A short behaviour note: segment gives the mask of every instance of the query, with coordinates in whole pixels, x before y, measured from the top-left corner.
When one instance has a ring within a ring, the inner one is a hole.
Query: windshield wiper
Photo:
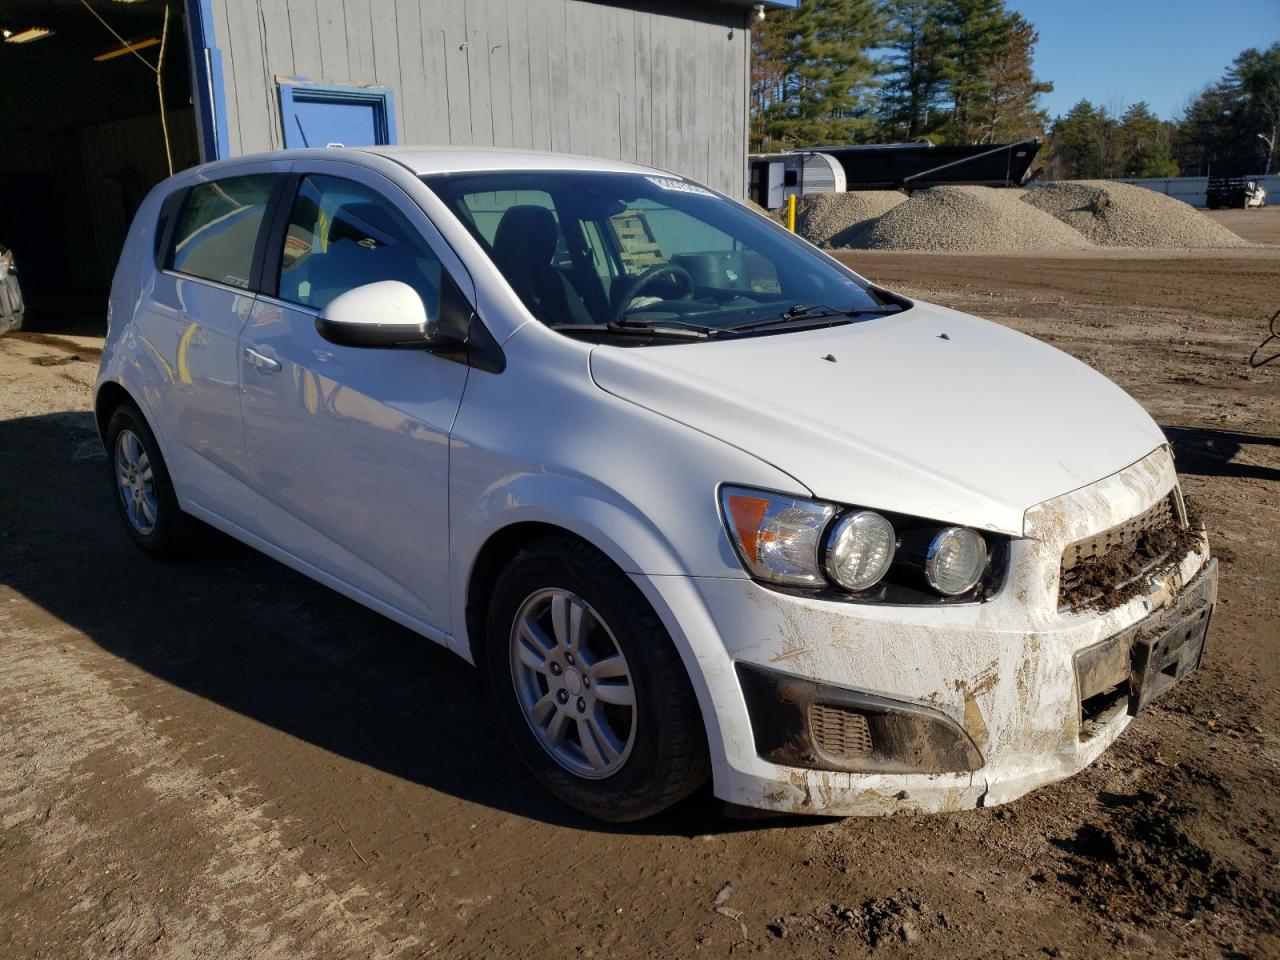
[[[736,332],[744,332],[794,324],[802,324],[815,326],[828,326],[854,318],[869,315],[876,315],[899,312],[901,308],[896,305],[886,305],[872,309],[863,309],[841,310],[823,305],[811,305],[799,304],[774,317],[733,326],[726,329]],[[830,321],[825,323],[815,321]]]
[[[709,336],[715,336],[724,332],[723,328],[716,327],[675,318],[669,318],[658,321],[643,319],[634,315],[624,315],[621,319],[608,323],[608,329],[614,330],[621,329],[632,329],[648,331],[675,332],[682,330],[691,331]]]
[[[639,320],[625,317],[620,320],[602,324],[556,324],[550,325],[552,329],[568,334],[581,333],[608,333],[627,336],[657,336],[674,338],[703,340],[722,333],[722,329],[675,320],[669,320],[656,322]]]

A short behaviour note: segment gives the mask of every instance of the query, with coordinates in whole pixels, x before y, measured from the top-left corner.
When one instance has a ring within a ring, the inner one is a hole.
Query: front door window
[[[280,298],[319,310],[324,308],[333,298],[353,288],[378,281],[399,280],[413,287],[421,295],[429,317],[439,317],[441,262],[404,215],[379,194],[355,182],[334,177],[316,175],[304,178],[299,187],[284,239],[279,280]]]

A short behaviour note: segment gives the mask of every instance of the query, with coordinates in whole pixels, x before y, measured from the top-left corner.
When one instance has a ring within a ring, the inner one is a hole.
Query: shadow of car
[[[70,410],[0,421],[0,448],[14,454],[0,459],[0,489],[10,489],[22,476],[49,493],[43,503],[0,497],[0,543],[11,563],[0,563],[0,583],[114,656],[164,682],[301,741],[461,801],[576,830],[679,836],[751,831],[784,823],[811,824],[813,820],[738,819],[745,811],[727,811],[707,787],[680,806],[639,824],[604,824],[568,809],[538,789],[499,730],[481,675],[447,651],[212,529],[199,556],[177,565],[138,554],[120,537],[108,505],[109,489],[100,482],[104,464],[91,413]],[[130,586],[123,589],[119,574],[126,569]]]

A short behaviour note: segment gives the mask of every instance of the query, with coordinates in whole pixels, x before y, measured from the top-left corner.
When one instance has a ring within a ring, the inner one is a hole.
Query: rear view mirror
[[[386,280],[363,285],[344,292],[328,303],[317,317],[316,330],[325,339],[340,345],[363,347],[430,346],[433,339],[433,327],[421,297],[413,287],[398,280]]]

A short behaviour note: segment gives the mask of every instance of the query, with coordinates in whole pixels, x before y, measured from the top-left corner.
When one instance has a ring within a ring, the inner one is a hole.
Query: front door
[[[426,218],[391,181],[347,165],[316,162],[299,183],[282,242],[277,297],[260,296],[241,338],[245,438],[253,483],[260,496],[259,529],[268,540],[348,586],[441,633],[448,630],[448,439],[461,399],[469,367],[419,350],[346,347],[324,340],[315,330],[315,316],[334,296],[366,283],[393,278],[412,285],[422,297],[430,317],[439,318],[445,267],[436,251],[446,249]],[[450,272],[456,282],[470,281],[456,268]],[[275,278],[264,278],[263,290],[272,290]]]

